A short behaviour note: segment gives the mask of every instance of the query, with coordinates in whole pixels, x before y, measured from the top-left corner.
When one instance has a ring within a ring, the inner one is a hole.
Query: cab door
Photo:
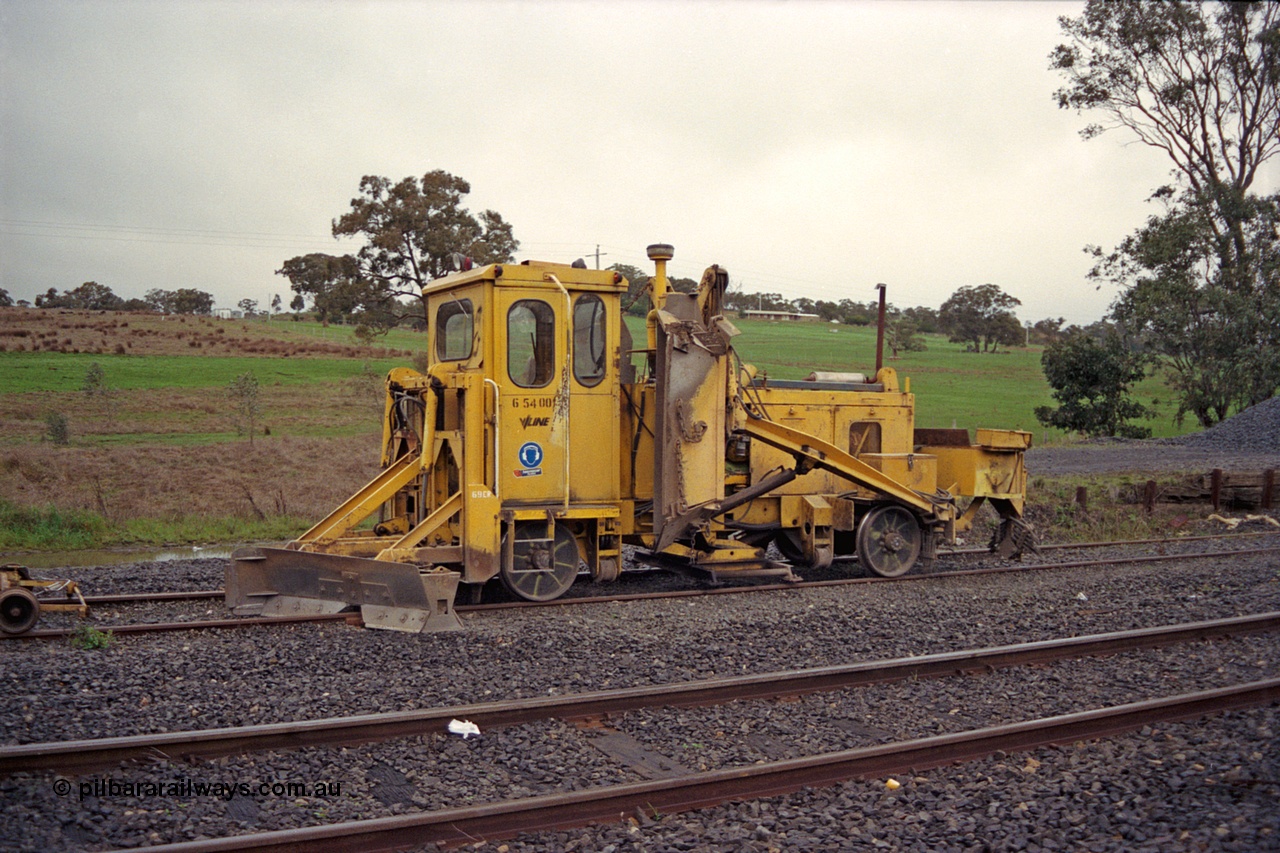
[[[619,348],[620,325],[617,295],[608,293],[574,293],[572,301],[572,376],[570,412],[570,440],[571,444],[570,487],[573,502],[612,503],[620,499]]]
[[[566,499],[566,465],[568,461],[569,419],[567,376],[568,361],[564,297],[559,291],[498,289],[496,325],[503,331],[499,338],[500,444],[497,465],[503,503],[528,504],[563,503]]]

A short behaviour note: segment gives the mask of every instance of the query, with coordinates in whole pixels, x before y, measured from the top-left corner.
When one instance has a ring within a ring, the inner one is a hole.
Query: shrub
[[[1035,417],[1046,426],[1077,431],[1089,436],[1118,436],[1130,438],[1150,437],[1151,429],[1128,424],[1129,419],[1153,417],[1150,409],[1130,399],[1130,387],[1144,376],[1146,359],[1128,348],[1118,334],[1112,331],[1099,341],[1082,332],[1047,346],[1042,356],[1042,367],[1059,407],[1040,406],[1035,409]]]
[[[81,389],[84,394],[91,397],[98,396],[109,396],[109,389],[106,383],[105,370],[98,362],[94,362],[89,365],[82,383]]]
[[[96,650],[110,647],[115,641],[113,633],[109,630],[105,632],[86,624],[81,624],[71,636],[70,642],[73,647],[83,650]]]
[[[232,380],[228,388],[228,395],[232,402],[232,415],[236,430],[238,435],[248,435],[252,446],[257,423],[261,415],[261,406],[259,398],[259,384],[253,372],[247,372]]]
[[[46,429],[46,438],[56,445],[63,446],[69,444],[69,428],[68,421],[65,415],[59,412],[50,412],[45,415]]]

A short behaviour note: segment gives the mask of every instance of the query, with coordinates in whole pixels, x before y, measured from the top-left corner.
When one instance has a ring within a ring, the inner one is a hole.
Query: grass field
[[[426,343],[420,332],[396,331],[374,348],[357,342],[351,328],[285,319],[225,320],[84,312],[0,309],[0,549],[83,547],[88,544],[173,544],[276,539],[299,533],[376,474],[384,374],[392,366],[411,365]],[[928,349],[886,362],[912,383],[919,426],[1016,428],[1033,431],[1037,444],[1070,438],[1038,426],[1032,409],[1052,401],[1039,367],[1039,347],[992,354],[970,353],[938,336],[927,336]],[[876,331],[872,328],[742,320],[735,343],[743,359],[777,380],[802,378],[814,370],[873,372]],[[233,428],[227,386],[234,377],[252,372],[260,384],[261,420],[252,444]],[[1174,426],[1168,404],[1151,424],[1156,435],[1172,435],[1192,428]],[[84,393],[85,376],[95,362],[101,369],[106,393]],[[1157,378],[1140,388],[1143,401],[1165,394]],[[66,424],[66,444],[54,443],[51,418]],[[643,320],[628,318],[636,341],[644,340]]]
[[[232,379],[247,372],[253,373],[261,386],[310,384],[346,380],[373,370],[381,377],[392,367],[405,365],[404,358],[371,360],[329,358],[204,356],[196,355],[155,355],[147,356],[46,352],[0,353],[4,374],[0,384],[0,393],[55,392],[80,392],[91,363],[101,365],[110,389],[125,391],[212,388],[225,388]]]

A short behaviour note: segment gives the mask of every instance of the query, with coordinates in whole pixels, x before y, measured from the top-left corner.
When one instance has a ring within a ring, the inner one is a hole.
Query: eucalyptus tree
[[[315,253],[288,259],[277,273],[287,276],[295,293],[312,295],[318,308],[332,295],[334,304],[355,300],[362,325],[384,330],[405,321],[425,321],[424,286],[455,268],[460,257],[477,264],[511,262],[519,246],[510,223],[492,209],[473,214],[462,205],[471,188],[467,180],[436,169],[419,178],[407,177],[397,182],[378,176],[365,176],[359,183],[359,195],[350,202],[350,210],[331,223],[334,238],[355,238],[364,242],[354,253],[340,256]]]
[[[1090,275],[1124,288],[1113,314],[1133,332],[1143,333],[1151,349],[1165,356],[1180,397],[1179,416],[1189,411],[1208,426],[1232,410],[1265,400],[1280,387],[1280,266],[1276,227],[1280,220],[1280,195],[1261,197],[1250,191],[1266,165],[1280,153],[1280,3],[1216,3],[1151,0],[1089,1],[1079,18],[1060,17],[1061,32],[1069,39],[1051,53],[1051,64],[1066,80],[1055,96],[1060,106],[1099,117],[1080,132],[1088,140],[1115,129],[1166,155],[1173,168],[1174,184],[1156,189],[1153,196],[1165,209],[1108,253],[1095,246],[1086,247],[1098,260]]]

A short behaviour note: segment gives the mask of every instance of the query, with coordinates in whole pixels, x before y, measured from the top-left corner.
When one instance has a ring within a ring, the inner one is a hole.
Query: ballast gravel
[[[1280,558],[1264,555],[1110,568],[1077,569],[654,601],[592,604],[465,616],[461,634],[401,635],[328,624],[122,637],[106,650],[82,651],[61,640],[0,643],[0,739],[16,743],[284,721],[632,686],[885,658],[1280,610]],[[484,850],[974,850],[1280,850],[1280,779],[1275,708],[1157,728],[1125,738],[911,774],[893,792],[877,779],[679,815],[636,815],[612,825],[481,845]],[[109,849],[437,809],[644,778],[635,767],[598,747],[604,732],[543,720],[467,740],[441,734],[358,747],[233,756],[197,765],[163,762],[73,778],[69,796],[57,796],[54,776],[21,776],[0,780],[6,827],[0,850]],[[788,703],[750,702],[712,708],[639,712],[609,721],[609,727],[689,772],[952,731],[1277,675],[1280,655],[1275,638],[1256,637],[1028,669],[823,694]],[[143,778],[268,785],[267,792],[241,796],[133,797],[81,791],[82,782],[125,783]],[[182,580],[204,589],[222,561],[122,568],[157,589]],[[341,793],[291,792],[271,785],[339,783]],[[1250,538],[1255,547],[1280,544],[1280,536]]]

